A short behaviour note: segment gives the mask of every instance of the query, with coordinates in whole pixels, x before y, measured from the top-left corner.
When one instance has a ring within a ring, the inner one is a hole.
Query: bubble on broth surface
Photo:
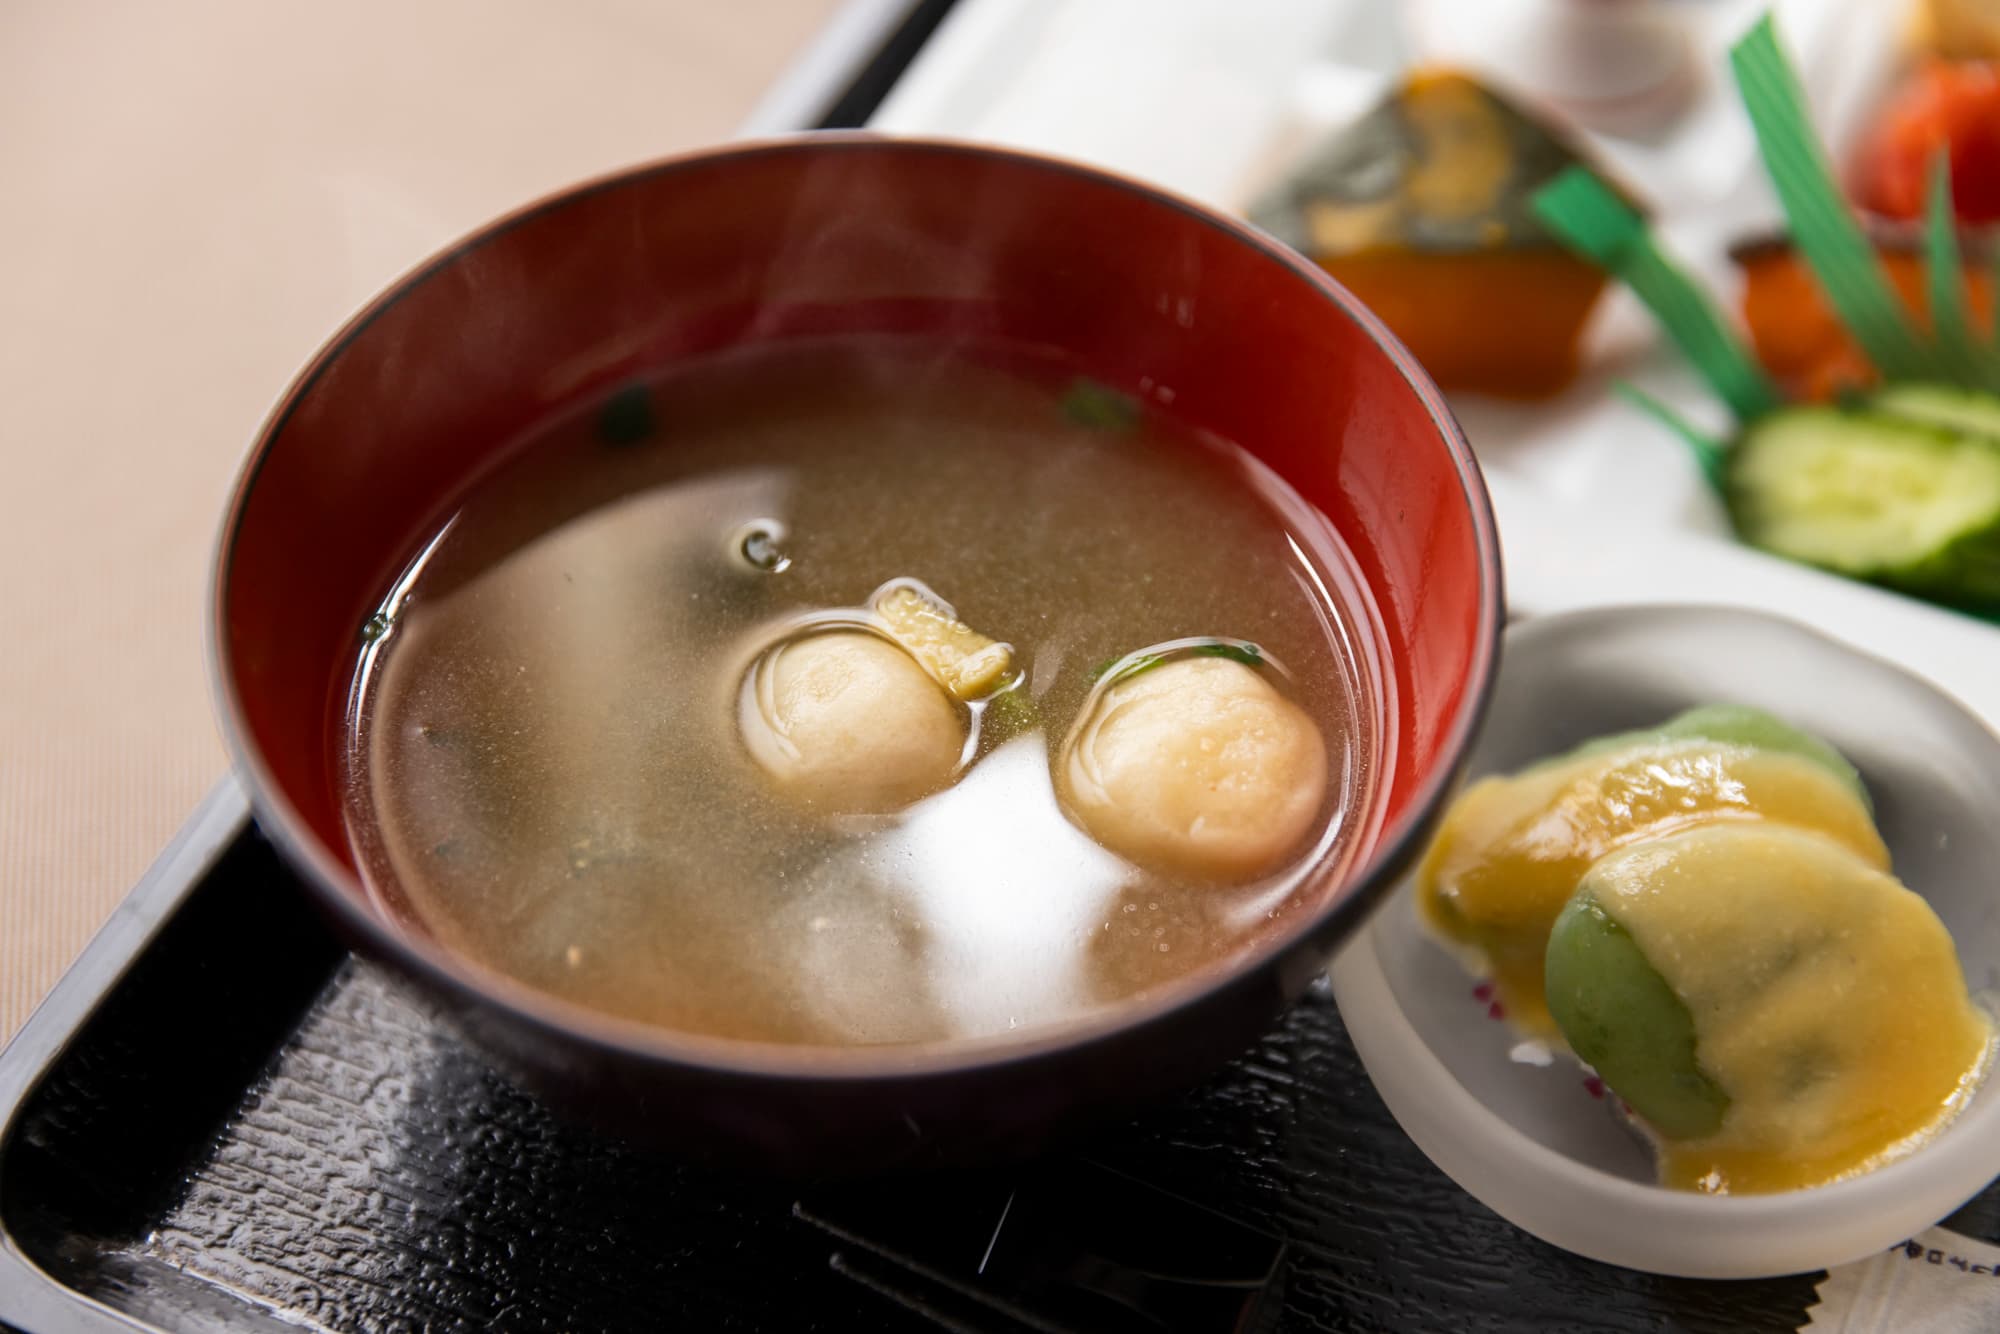
[[[784,549],[787,532],[785,525],[777,520],[761,519],[745,525],[735,533],[731,548],[750,568],[766,574],[781,574],[791,566],[791,558]]]

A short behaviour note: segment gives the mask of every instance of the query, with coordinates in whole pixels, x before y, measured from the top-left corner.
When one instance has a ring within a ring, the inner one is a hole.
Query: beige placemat
[[[485,217],[583,175],[727,136],[838,0],[343,0],[182,0],[172,5],[93,0],[15,0],[0,10],[0,447],[0,1041],[12,1034],[223,768],[203,676],[201,615],[209,544],[224,495],[248,439],[293,372],[348,313],[403,269]]]

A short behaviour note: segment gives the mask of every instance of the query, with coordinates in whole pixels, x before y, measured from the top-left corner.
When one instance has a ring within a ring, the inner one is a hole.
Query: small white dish
[[[1946,1131],[1910,1155],[1861,1177],[1809,1190],[1767,1195],[1707,1196],[1657,1186],[1650,1154],[1612,1115],[1571,1056],[1536,1051],[1503,1022],[1491,1019],[1471,977],[1421,928],[1406,884],[1336,958],[1331,971],[1334,994],[1364,1065],[1398,1123],[1442,1171],[1501,1216],[1553,1245],[1600,1261],[1662,1274],[1707,1278],[1762,1277],[1831,1267],[1889,1247],[1943,1218],[2000,1174],[2000,1078],[1989,1078]],[[1599,734],[1648,725],[1694,704],[1721,701],[1761,706],[1833,742],[1857,765],[1870,789],[1898,877],[1928,900],[1953,935],[1970,989],[1991,1009],[2000,985],[2000,738],[1965,708],[1921,679],[1798,624],[1753,611],[1722,607],[1631,606],[1533,618],[1510,625],[1489,717],[1471,758],[1469,776],[1508,771]]]

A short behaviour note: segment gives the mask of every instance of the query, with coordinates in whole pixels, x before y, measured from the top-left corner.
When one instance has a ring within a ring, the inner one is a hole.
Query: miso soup
[[[579,1005],[685,1032],[793,1044],[891,1044],[1001,1034],[1064,1022],[1230,959],[1307,909],[1306,871],[1345,864],[1372,820],[1384,693],[1371,610],[1332,526],[1247,453],[1033,354],[885,338],[818,341],[715,357],[616,393],[535,431],[469,492],[407,567],[366,629],[352,696],[346,792],[350,836],[377,899],[460,954]]]

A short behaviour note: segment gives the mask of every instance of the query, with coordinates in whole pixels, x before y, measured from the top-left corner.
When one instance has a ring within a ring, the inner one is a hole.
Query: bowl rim
[[[1251,983],[1297,950],[1317,947],[1316,973],[1333,943],[1351,936],[1424,844],[1467,760],[1494,691],[1504,616],[1503,571],[1494,510],[1474,453],[1439,389],[1386,325],[1326,272],[1252,224],[1148,182],[1054,155],[952,138],[837,129],[778,135],[683,152],[615,169],[551,190],[457,237],[383,287],[320,345],[259,424],[229,492],[212,549],[206,608],[206,670],[221,737],[250,798],[259,826],[347,934],[369,953],[462,1002],[501,1009],[516,1024],[615,1056],[768,1080],[821,1084],[918,1078],[1024,1063],[1084,1048],[1173,1019],[1181,1010]],[[1335,902],[1223,965],[1199,970],[1128,1001],[1110,1003],[1071,1020],[1023,1032],[880,1046],[777,1043],[686,1032],[613,1015],[541,991],[415,933],[395,929],[370,908],[365,886],[320,843],[274,776],[250,734],[232,664],[226,611],[237,535],[263,465],[293,413],[348,347],[396,302],[454,262],[527,222],[597,194],[678,171],[769,156],[851,152],[934,153],[998,161],[1085,180],[1165,206],[1284,267],[1353,321],[1387,359],[1430,419],[1459,482],[1476,550],[1478,625],[1457,713],[1439,746],[1440,763],[1421,780],[1401,818],[1384,826],[1372,855],[1355,869]]]
[[[1758,1194],[1707,1194],[1622,1178],[1539,1141],[1487,1106],[1421,1035],[1397,1000],[1377,947],[1379,916],[1347,942],[1330,971],[1333,989],[1364,1066],[1400,1125],[1446,1175],[1497,1213],[1551,1245],[1600,1261],[1667,1275],[1704,1278],[1754,1278],[1810,1271],[1860,1258],[1933,1224],[1985,1187],[2000,1162],[2000,1085],[1973,1100],[1928,1141],[1880,1167],[1818,1186]],[[1963,719],[2000,753],[2000,732],[1956,697],[1910,669],[1788,616],[1736,605],[1674,602],[1651,604],[1609,604],[1522,618],[1504,632],[1508,652],[1523,640],[1590,633],[1607,622],[1664,618],[1750,621],[1813,642],[1817,650],[1863,663]],[[1816,1250],[1800,1219],[1818,1216],[1827,1226],[1865,1216],[1869,1242]],[[1610,1214],[1643,1221],[1665,1241],[1654,1255],[1635,1256],[1601,1223]],[[1776,1262],[1747,1260],[1731,1247],[1782,1234],[1768,1249],[1787,1258]],[[1961,1165],[1971,1146],[1994,1144],[1987,1163],[1970,1173]],[[2000,1077],[1991,1047],[1983,1087]],[[1941,1209],[1926,1201],[1951,1198]]]

